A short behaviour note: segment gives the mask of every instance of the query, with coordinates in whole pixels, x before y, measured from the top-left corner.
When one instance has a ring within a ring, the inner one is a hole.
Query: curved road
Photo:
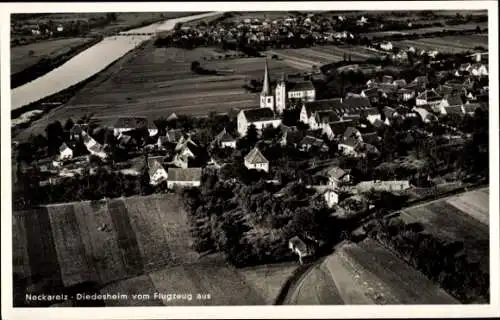
[[[40,77],[31,82],[11,90],[11,110],[15,110],[31,103],[35,102],[59,92],[83,81],[98,73],[131,50],[135,48],[145,41],[150,40],[154,35],[126,35],[137,33],[154,33],[160,31],[167,31],[172,30],[177,23],[181,23],[212,16],[220,14],[220,12],[211,12],[202,14],[171,19],[158,23],[121,33],[121,36],[114,36],[106,37],[100,42],[75,56],[71,59],[59,67]]]

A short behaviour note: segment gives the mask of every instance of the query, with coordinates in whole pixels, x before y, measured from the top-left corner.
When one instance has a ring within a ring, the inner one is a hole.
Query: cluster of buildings
[[[220,21],[216,21],[207,25],[205,22],[201,22],[194,26],[184,26],[172,34],[173,39],[200,39],[209,43],[234,42],[244,37],[249,44],[263,42],[273,43],[284,42],[288,39],[294,38],[311,39],[315,41],[328,42],[334,42],[344,40],[348,38],[354,38],[353,34],[342,29],[340,25],[348,20],[345,16],[339,16],[333,19],[328,19],[327,18],[311,13],[304,16],[291,15],[273,19],[267,18],[244,18],[237,21],[226,20]],[[363,25],[367,22],[367,18],[361,17],[357,22]]]

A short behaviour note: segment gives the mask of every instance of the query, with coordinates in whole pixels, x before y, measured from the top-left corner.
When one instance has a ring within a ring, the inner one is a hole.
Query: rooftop
[[[202,173],[202,169],[200,168],[168,168],[168,180],[171,181],[200,181],[201,179]]]
[[[254,122],[270,120],[274,120],[275,118],[274,112],[271,109],[267,108],[254,108],[250,109],[242,110],[248,122]]]
[[[245,156],[244,160],[249,163],[252,164],[268,163],[269,162],[260,151],[257,147],[255,147]]]

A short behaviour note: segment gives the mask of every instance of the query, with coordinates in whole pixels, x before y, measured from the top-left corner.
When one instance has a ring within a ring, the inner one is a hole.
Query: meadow
[[[479,47],[488,48],[488,34],[474,34],[476,35],[453,36],[449,36],[433,38],[425,38],[413,40],[406,40],[394,42],[393,44],[398,47],[403,47],[403,48],[412,46],[422,50],[437,50],[444,53],[458,53],[466,51],[474,51],[474,48]]]

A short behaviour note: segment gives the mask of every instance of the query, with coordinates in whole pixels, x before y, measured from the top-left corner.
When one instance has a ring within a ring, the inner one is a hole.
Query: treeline
[[[11,88],[15,88],[32,81],[45,74],[60,66],[73,57],[79,53],[94,45],[103,39],[102,37],[98,37],[89,42],[86,42],[76,47],[71,48],[64,54],[59,55],[55,56],[44,57],[39,61],[35,64],[17,73],[11,75]]]
[[[85,168],[83,174],[74,177],[62,179],[56,184],[39,185],[41,174],[33,171],[29,174],[21,176],[18,180],[21,188],[14,191],[12,197],[14,210],[21,210],[30,209],[40,205],[55,203],[63,203],[76,201],[93,200],[99,200],[105,198],[116,198],[124,196],[126,197],[136,195],[149,195],[156,191],[149,183],[149,176],[147,170],[143,170],[142,175],[138,176],[125,175],[118,172],[112,172],[96,165],[97,171],[95,174],[90,174],[90,168]],[[157,189],[166,190],[165,185],[157,186]]]
[[[478,262],[470,261],[463,250],[465,244],[461,242],[449,242],[427,233],[423,233],[423,226],[418,223],[405,223],[400,219],[377,219],[367,225],[368,235],[394,251],[403,259],[425,275],[431,280],[440,284],[440,286],[463,303],[489,303],[489,272],[482,271]]]

